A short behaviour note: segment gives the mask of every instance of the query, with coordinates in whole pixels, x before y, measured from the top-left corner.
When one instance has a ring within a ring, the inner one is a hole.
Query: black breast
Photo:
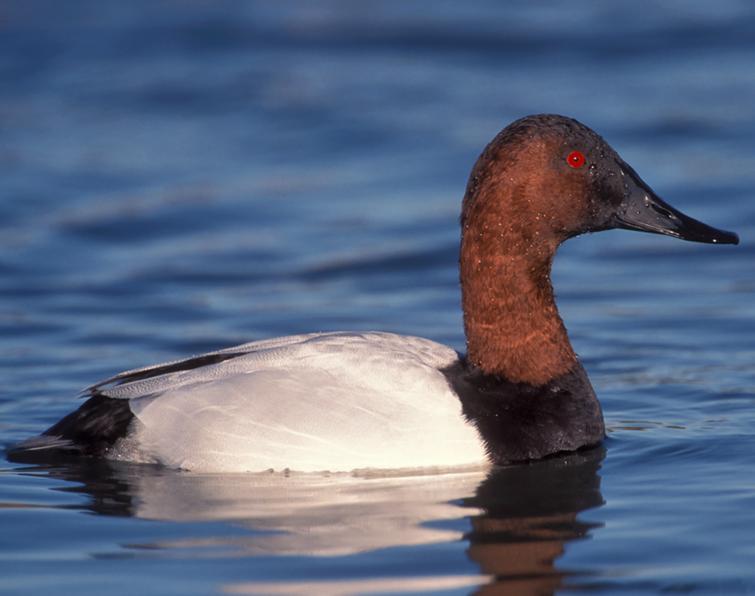
[[[513,383],[499,376],[485,374],[462,358],[458,362],[442,371],[461,401],[464,416],[478,428],[493,463],[500,464],[537,459],[561,452],[573,451],[583,447],[597,445],[603,440],[605,433],[601,408],[583,367],[579,364],[570,372],[542,386],[534,386],[524,383]]]

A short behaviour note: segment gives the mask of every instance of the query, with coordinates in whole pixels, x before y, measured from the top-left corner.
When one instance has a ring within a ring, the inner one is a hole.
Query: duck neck
[[[475,232],[463,233],[460,264],[463,311],[469,361],[485,373],[498,375],[511,382],[542,385],[572,370],[578,362],[556,306],[550,277],[552,261],[558,245],[558,241],[544,241],[538,233],[516,235],[516,226],[497,226],[493,229],[485,226],[465,226],[466,230],[474,229]]]

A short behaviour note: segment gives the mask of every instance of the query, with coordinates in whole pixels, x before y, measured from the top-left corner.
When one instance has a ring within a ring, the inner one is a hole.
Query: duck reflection
[[[183,473],[156,466],[100,461],[73,462],[29,468],[25,471],[76,483],[59,489],[88,496],[83,508],[102,515],[185,522],[222,521],[229,530],[208,538],[206,532],[197,533],[195,524],[188,523],[184,534],[149,546],[164,549],[191,549],[191,553],[233,552],[235,556],[277,555],[342,556],[400,546],[412,546],[467,540],[469,558],[479,566],[479,575],[453,576],[456,583],[448,584],[449,576],[406,578],[413,589],[435,590],[452,585],[479,590],[479,594],[550,594],[562,585],[569,572],[558,568],[557,561],[570,541],[586,537],[597,525],[577,519],[580,512],[603,504],[598,473],[604,454],[602,448],[534,463],[493,469],[396,476],[373,474],[352,475],[208,474]],[[237,592],[277,592],[286,586],[274,584],[243,583],[225,587]],[[346,591],[367,592],[373,582],[354,586],[352,581]],[[332,581],[326,589],[339,593]]]
[[[482,573],[493,576],[493,581],[479,590],[480,595],[507,594],[551,594],[561,587],[568,572],[557,568],[556,561],[564,553],[567,543],[587,537],[591,530],[602,525],[578,520],[580,511],[600,506],[604,503],[600,488],[599,468],[605,456],[605,449],[600,448],[524,465],[494,469],[478,487],[475,496],[464,500],[464,505],[481,509],[484,513],[471,517],[472,531],[466,536],[470,544],[468,551],[469,557],[479,564]]]

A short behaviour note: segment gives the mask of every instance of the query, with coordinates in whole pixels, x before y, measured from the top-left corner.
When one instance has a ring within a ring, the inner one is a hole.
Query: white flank
[[[160,462],[173,467],[199,471],[254,471],[290,469],[300,471],[348,471],[360,468],[448,467],[486,462],[485,450],[475,428],[463,419],[460,402],[439,370],[458,359],[453,349],[425,339],[385,333],[326,333],[295,336],[251,343],[221,351],[250,353],[216,364],[105,388],[105,395],[126,399],[138,420],[134,434],[115,450],[116,457]]]

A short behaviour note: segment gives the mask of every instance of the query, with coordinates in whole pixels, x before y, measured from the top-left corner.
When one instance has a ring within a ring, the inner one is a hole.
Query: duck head
[[[617,228],[663,234],[690,241],[724,244],[738,244],[737,234],[708,226],[684,214],[664,202],[600,136],[576,120],[556,115],[537,115],[524,118],[506,127],[489,143],[473,167],[462,206],[462,237],[460,264],[463,309],[469,359],[485,373],[500,375],[511,381],[540,385],[572,370],[578,363],[556,308],[550,281],[551,263],[559,245],[566,239],[585,233]]]
[[[503,209],[491,209],[513,217],[508,223],[519,223],[550,245],[583,233],[619,228],[667,235],[689,241],[724,244],[738,244],[739,240],[735,233],[717,229],[687,216],[662,200],[618,154],[596,133],[576,120],[556,115],[536,115],[523,118],[506,127],[487,147],[475,166],[467,189],[462,216],[463,220],[481,206],[489,217],[489,206],[475,204],[481,193],[496,202],[495,195],[506,205],[498,205]]]

